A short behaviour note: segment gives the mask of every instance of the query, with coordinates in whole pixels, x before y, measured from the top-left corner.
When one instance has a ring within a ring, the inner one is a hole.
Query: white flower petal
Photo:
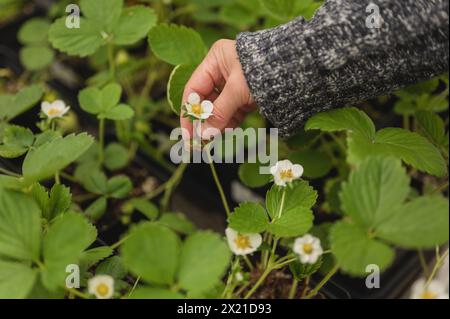
[[[52,104],[51,106],[51,103],[45,101],[41,103],[41,109],[46,115],[47,113],[51,108]]]
[[[57,100],[52,103],[52,108],[56,109],[61,111],[65,109],[66,105],[65,104],[62,100]]]
[[[297,164],[293,165],[292,168],[293,174],[295,178],[299,178],[303,175],[304,169],[301,165]]]
[[[114,280],[111,276],[107,275],[98,275],[88,280],[88,289],[89,293],[95,295],[97,299],[109,299],[113,296],[114,292]],[[100,285],[103,285],[107,287],[107,291],[106,294],[103,294],[99,293],[98,289]]]
[[[201,103],[202,110],[202,114],[203,113],[211,114],[213,112],[214,106],[212,102],[207,100],[206,100]]]
[[[189,93],[188,99],[188,103],[193,104],[199,104],[201,100],[200,95],[194,92],[190,94]]]

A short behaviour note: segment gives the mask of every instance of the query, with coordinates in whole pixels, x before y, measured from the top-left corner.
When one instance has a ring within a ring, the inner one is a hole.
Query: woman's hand
[[[219,40],[214,44],[205,58],[192,75],[185,88],[183,96],[183,104],[187,101],[189,94],[195,92],[199,94],[202,99],[211,100],[214,104],[213,116],[206,120],[203,124],[201,133],[203,138],[207,139],[211,137],[204,134],[205,130],[210,128],[214,128],[222,131],[226,128],[234,128],[240,125],[247,113],[251,111],[256,107],[247,84],[236,50],[236,41],[230,40]],[[192,122],[181,114],[180,122],[182,128],[186,128],[192,138]]]

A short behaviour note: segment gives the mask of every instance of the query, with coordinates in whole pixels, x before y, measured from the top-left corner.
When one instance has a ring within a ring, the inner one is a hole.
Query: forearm
[[[330,0],[317,12],[315,17],[309,22],[299,19],[277,28],[253,33],[244,33],[239,35],[237,41],[238,54],[250,89],[263,114],[279,129],[282,136],[289,136],[312,115],[318,112],[375,97],[448,71],[449,46],[448,37],[448,0],[435,1],[427,0],[377,0],[382,19],[381,28],[367,28],[366,23],[366,7],[372,0]]]

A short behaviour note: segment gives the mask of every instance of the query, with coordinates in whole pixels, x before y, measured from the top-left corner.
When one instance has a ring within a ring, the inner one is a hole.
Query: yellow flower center
[[[102,297],[106,297],[109,293],[109,286],[103,283],[101,283],[97,286],[96,290],[98,295]]]
[[[251,248],[250,240],[248,236],[244,236],[239,234],[236,238],[235,241],[236,246],[240,249],[244,249]]]
[[[196,104],[192,105],[192,113],[198,116],[201,115],[202,111],[202,108],[200,104]]]
[[[313,252],[313,246],[310,244],[305,244],[304,243],[303,248],[304,253],[309,255],[310,254]]]
[[[292,179],[293,178],[293,174],[292,169],[288,169],[288,170],[281,171],[280,174],[281,178],[284,180]]]
[[[54,116],[60,114],[60,110],[59,110],[55,108],[50,108],[52,109],[48,110],[48,115],[50,116]]]
[[[427,290],[426,290],[422,293],[421,298],[424,299],[435,299],[439,296],[437,294],[431,291]]]

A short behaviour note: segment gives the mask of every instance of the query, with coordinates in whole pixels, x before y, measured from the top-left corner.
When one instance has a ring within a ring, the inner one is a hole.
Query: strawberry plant
[[[435,275],[448,253],[440,251],[448,241],[448,142],[448,74],[373,101],[323,112],[312,117],[297,135],[278,144],[279,161],[270,168],[270,174],[260,174],[261,163],[248,161],[228,172],[226,164],[174,164],[169,159],[171,147],[170,131],[178,126],[181,111],[191,121],[204,121],[213,115],[214,101],[203,100],[193,92],[183,106],[182,97],[185,85],[214,42],[222,38],[234,38],[239,32],[272,27],[302,16],[309,20],[322,2],[313,0],[175,0],[169,1],[79,0],[80,16],[65,10],[70,1],[60,1],[21,22],[12,41],[19,47],[13,52],[21,64],[21,73],[0,58],[0,298],[147,298],[151,299],[222,298],[302,298],[332,297],[325,288],[336,276],[364,278],[368,275],[368,266],[375,265],[383,273],[402,258],[399,252],[407,251],[420,257],[415,268],[427,278],[413,290],[417,297],[434,285]],[[182,182],[193,178],[201,186],[192,187],[198,202],[221,201],[219,219],[197,207]],[[8,10],[1,10],[0,23],[11,21],[25,8],[34,7],[21,1],[0,1]],[[269,124],[255,111],[242,124],[243,128],[263,128]],[[239,187],[239,201],[225,185],[230,175]],[[429,250],[438,256],[432,269],[428,269],[426,256]],[[189,169],[196,165],[206,169],[189,176]],[[207,149],[207,159],[218,157]],[[79,27],[66,27],[78,19]],[[219,157],[234,156],[224,151]],[[249,141],[237,141],[249,148]],[[188,148],[204,147],[201,142]],[[215,199],[208,198],[211,190]]]

